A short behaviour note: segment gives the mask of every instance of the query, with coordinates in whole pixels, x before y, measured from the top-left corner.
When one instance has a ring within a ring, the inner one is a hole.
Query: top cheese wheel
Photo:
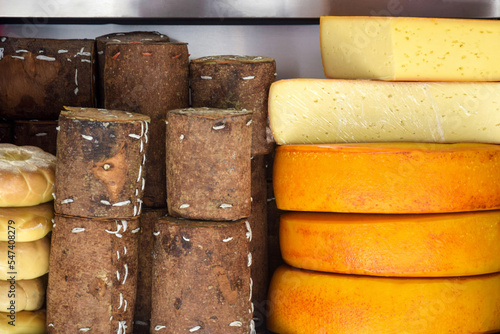
[[[500,64],[500,22],[492,20],[452,19],[394,17],[341,17],[326,16],[320,19],[320,35],[321,51],[325,75],[329,78],[348,79],[372,79],[406,81],[498,81],[500,77],[500,68],[496,65]]]
[[[408,143],[365,143],[361,144],[315,145],[285,145],[277,148],[274,163],[273,184],[277,207],[282,210],[301,211],[375,213],[433,213],[474,211],[500,208],[500,145],[466,143],[454,144]]]

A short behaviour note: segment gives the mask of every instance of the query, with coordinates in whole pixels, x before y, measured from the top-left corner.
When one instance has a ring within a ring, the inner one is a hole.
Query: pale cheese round
[[[7,241],[0,241],[0,280],[8,280],[14,275],[16,280],[24,280],[36,278],[42,276],[48,272],[49,266],[49,260],[50,240],[49,235],[36,241],[26,242],[18,242],[10,243]],[[13,254],[8,252],[10,251],[15,253]],[[8,274],[13,272],[16,274]]]
[[[41,277],[33,279],[27,280],[0,281],[0,311],[9,313],[13,309],[16,313],[20,311],[32,311],[40,309],[43,305],[45,301],[46,283],[45,277]]]
[[[9,313],[0,312],[0,334],[42,334],[46,333],[45,327],[46,315],[46,310],[39,310],[37,311],[24,311],[16,312],[14,317]],[[14,322],[15,326],[8,323],[13,321],[13,317],[15,320]]]

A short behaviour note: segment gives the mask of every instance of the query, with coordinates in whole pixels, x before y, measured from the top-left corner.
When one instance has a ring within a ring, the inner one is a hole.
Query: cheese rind
[[[297,268],[328,272],[377,276],[406,277],[450,277],[479,275],[500,272],[500,210],[479,212],[444,214],[410,215],[387,215],[290,212],[280,215],[280,243],[283,259],[290,265]]]
[[[465,142],[500,143],[500,83],[428,82],[385,82],[323,79],[289,79],[275,82],[271,86],[269,96],[269,119],[272,132],[277,144],[310,144],[364,142],[437,142],[442,143]]]
[[[498,81],[500,77],[500,70],[497,65],[500,61],[500,22],[491,20],[419,18],[397,17],[358,17],[326,16],[320,18],[320,41],[323,66],[326,77],[344,79],[374,79],[400,81]]]
[[[267,327],[273,332],[310,334],[325,333],[349,334],[388,333],[413,334],[442,333],[493,333],[500,329],[500,274],[483,275],[464,278],[388,278],[332,274],[304,271],[283,266],[274,273],[269,292],[270,309]]]
[[[273,174],[273,184],[277,207],[282,210],[297,211],[373,213],[434,213],[491,210],[500,209],[500,145],[465,143],[453,144],[399,143],[365,143],[361,144],[315,145],[289,145],[281,146],[276,149]]]

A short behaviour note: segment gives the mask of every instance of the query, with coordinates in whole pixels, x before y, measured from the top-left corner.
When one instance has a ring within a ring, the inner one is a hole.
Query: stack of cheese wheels
[[[46,328],[49,333],[132,333],[137,284],[139,216],[142,210],[142,197],[145,183],[144,176],[150,117],[142,114],[113,110],[67,107],[60,113],[57,146],[56,180],[54,200],[55,214],[52,234],[47,295],[47,315]]]
[[[0,297],[0,332],[11,333],[45,333],[45,303],[46,275],[49,269],[49,252],[50,240],[48,235],[52,228],[53,211],[53,197],[55,166],[55,156],[37,147],[29,146],[18,146],[11,144],[0,144]]]
[[[248,218],[251,212],[251,169],[252,113],[248,111],[208,108],[173,109],[167,113],[166,154],[168,216],[164,216],[157,221],[153,234],[155,238],[154,247],[151,324],[151,333],[229,333],[240,334],[255,333],[255,325],[252,319],[253,309],[251,268],[253,261],[250,245],[253,235]]]
[[[287,80],[275,83],[270,90],[270,122],[276,142],[283,145],[276,150],[273,181],[278,209],[290,211],[280,217],[280,244],[283,257],[287,264],[276,271],[270,286],[270,305],[269,330],[279,333],[491,333],[500,330],[500,116],[498,110],[500,86],[499,56],[494,46],[500,42],[500,22],[482,20],[377,17],[322,17],[320,27],[321,50],[326,79]]]

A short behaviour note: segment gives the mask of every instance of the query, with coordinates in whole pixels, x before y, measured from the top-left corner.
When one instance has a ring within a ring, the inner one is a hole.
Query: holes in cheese
[[[290,212],[282,214],[280,221],[280,245],[283,258],[288,264],[298,268],[320,271],[362,275],[410,277],[443,277],[477,275],[500,272],[500,211],[484,211],[482,212],[415,215],[388,215]]]
[[[285,145],[277,148],[274,164],[273,183],[277,206],[280,210],[303,211],[369,213],[435,213],[500,209],[500,146],[496,145],[467,143],[453,144],[397,143],[317,145]]]
[[[275,271],[269,290],[270,304],[268,327],[272,332],[281,333],[325,334],[380,333],[420,334],[451,333],[494,333],[500,329],[500,274],[483,275],[464,278],[388,278],[320,273],[300,270],[284,266]]]
[[[454,82],[443,83],[423,82],[388,82],[318,79],[291,79],[278,81],[272,84],[269,95],[269,118],[273,136],[278,144],[311,144],[357,142],[440,142],[444,143],[465,142],[500,143],[500,83]]]
[[[408,81],[498,81],[500,77],[500,70],[497,65],[500,61],[500,54],[497,47],[500,42],[500,22],[491,20],[449,19],[395,17],[330,17],[321,17],[320,24],[320,45],[325,76],[331,78],[354,79],[374,79]]]

